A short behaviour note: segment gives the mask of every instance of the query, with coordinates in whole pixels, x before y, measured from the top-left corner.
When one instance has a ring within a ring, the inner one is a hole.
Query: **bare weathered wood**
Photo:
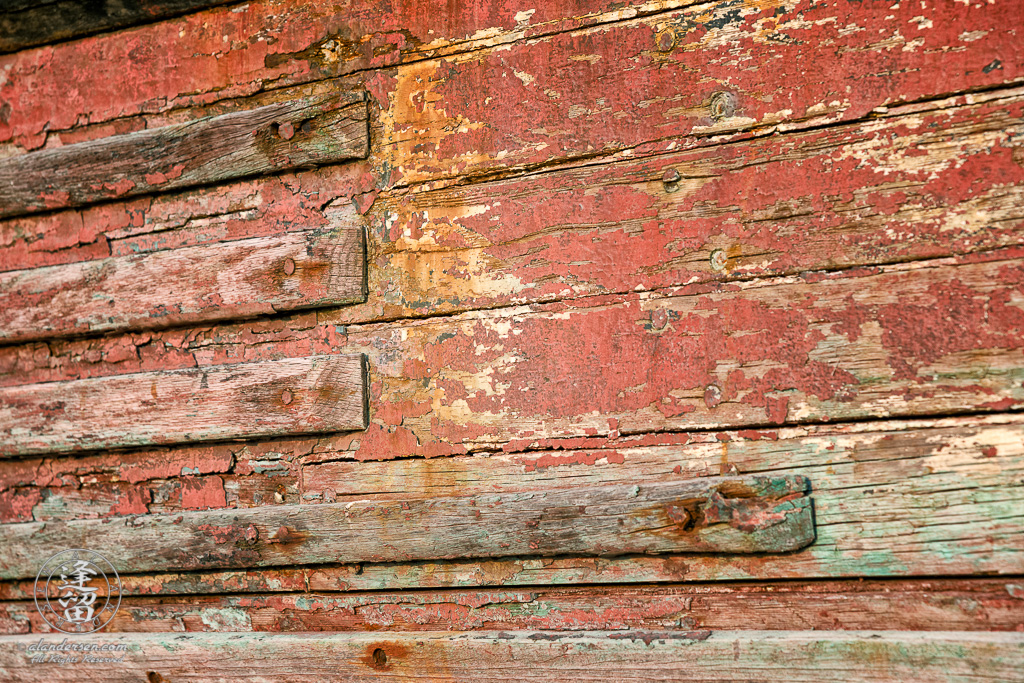
[[[519,558],[309,568],[308,583],[311,590],[389,590],[473,586],[563,585],[581,583],[623,583],[996,574],[1019,574],[1024,566],[1024,415],[1000,416],[924,421],[826,425],[707,434],[651,435],[620,439],[604,448],[582,447],[459,458],[453,457],[381,463],[327,463],[305,470],[304,495],[345,501],[370,497],[382,502],[401,498],[600,485],[609,481],[661,481],[731,472],[746,474],[800,474],[814,483],[816,542],[795,555],[737,557]]]
[[[318,680],[379,681],[381,677],[437,681],[726,681],[781,680],[816,683],[834,676],[853,683],[889,681],[962,682],[1017,680],[1024,663],[1024,634],[960,632],[676,631],[514,631],[318,634],[95,634],[67,639],[76,644],[106,643],[125,648],[114,652],[115,662],[84,663],[84,653],[55,651],[58,656],[78,656],[78,664],[50,662],[31,663],[31,645],[46,659],[52,652],[39,652],[40,643],[60,645],[62,637],[31,635],[0,637],[0,673],[8,680],[53,682],[89,680],[120,681],[159,680],[276,682]]]
[[[366,406],[363,357],[359,355],[325,355],[282,360],[202,367],[0,388],[0,456],[248,438],[265,436],[357,430],[365,427]]]
[[[462,498],[414,499],[391,503],[363,501],[331,505],[297,505],[134,517],[125,525],[98,520],[0,525],[0,578],[31,577],[56,549],[83,547],[100,542],[107,557],[120,572],[303,565],[336,562],[378,562],[477,557],[583,555],[611,556],[636,553],[775,553],[799,550],[814,541],[814,521],[808,479],[799,477],[708,478],[680,482],[476,496]]]
[[[615,629],[695,630],[787,630],[796,627],[822,630],[1015,631],[1024,620],[1024,582],[1018,579],[936,579],[696,584],[648,586],[529,587],[448,591],[414,590],[390,592],[308,593],[291,586],[275,589],[268,581],[235,584],[250,594],[230,595],[132,596],[140,586],[126,584],[139,576],[123,576],[120,608],[103,632],[229,632],[517,630],[548,629],[573,631]],[[0,634],[51,632],[31,599],[0,604]],[[230,585],[206,585],[224,592]]]
[[[187,12],[228,3],[232,0],[103,0],[84,2],[80,0],[32,0],[20,2],[7,0],[6,5],[0,12],[0,52],[9,52],[95,33],[153,21]]]
[[[331,229],[262,237],[5,273],[0,273],[0,341],[20,341],[116,330],[158,328],[190,323],[237,319],[276,312],[359,302],[365,300],[365,265],[363,231],[353,210],[337,214],[347,220]]]
[[[258,108],[31,153],[0,160],[0,217],[94,203],[102,200],[170,190],[289,169],[364,157],[368,152],[367,106],[363,92],[342,92],[263,106]]]

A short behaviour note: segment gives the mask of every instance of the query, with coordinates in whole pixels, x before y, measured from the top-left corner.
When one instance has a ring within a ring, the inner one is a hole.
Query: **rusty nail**
[[[681,506],[669,505],[666,509],[668,517],[674,522],[684,527],[691,519],[689,511],[682,507]]]
[[[658,34],[656,37],[656,43],[657,49],[661,52],[669,52],[675,47],[676,41],[676,37],[674,31],[667,29]]]
[[[283,404],[287,405],[291,403],[293,399],[292,392],[286,389],[282,392],[281,397]]]
[[[295,132],[294,127],[290,122],[284,122],[277,125],[276,131],[279,137],[285,140],[289,140],[293,137]]]
[[[296,268],[295,263],[291,258],[287,258],[284,263],[284,270],[285,274],[290,276],[294,273]]]
[[[717,121],[730,117],[735,113],[735,96],[731,93],[724,91],[716,91],[711,95],[709,107],[711,118]]]
[[[677,191],[680,188],[678,184],[681,179],[679,172],[673,168],[669,168],[663,173],[662,180],[665,190],[670,193]]]
[[[728,257],[724,251],[716,248],[710,255],[710,264],[712,269],[716,271],[721,271],[725,270],[728,264]]]
[[[381,667],[385,666],[387,663],[387,657],[385,652],[380,648],[376,648],[372,654],[372,658],[376,666]]]

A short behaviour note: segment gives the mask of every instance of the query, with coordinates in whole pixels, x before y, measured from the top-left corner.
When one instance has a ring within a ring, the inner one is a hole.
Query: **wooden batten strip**
[[[133,517],[126,524],[102,520],[0,525],[0,578],[21,578],[34,575],[50,555],[64,548],[97,547],[120,573],[304,565],[337,562],[378,562],[525,555],[529,556],[654,554],[687,552],[743,554],[793,552],[814,542],[814,521],[808,479],[802,476],[706,478],[667,483],[636,485],[623,484],[590,488],[386,502],[370,501],[317,505],[297,505]]]
[[[787,680],[795,683],[839,679],[852,683],[886,681],[1015,681],[1024,667],[1024,633],[849,631],[620,631],[512,631],[319,634],[225,633],[97,634],[74,637],[74,644],[102,643],[125,648],[93,654],[116,660],[71,666],[45,660],[52,652],[39,649],[39,644],[61,644],[61,638],[36,634],[0,638],[0,673],[9,681],[80,681],[83,672],[106,681],[300,681],[319,680],[378,681],[385,676],[406,681],[518,681]],[[43,663],[32,663],[33,652],[43,658]]]
[[[322,355],[273,361],[210,366],[0,388],[0,456],[72,451],[358,430],[366,427],[365,362],[361,354],[347,355]]]
[[[366,100],[363,92],[346,92],[308,97],[227,114],[15,156],[0,161],[0,217],[89,204],[100,201],[212,183],[244,177],[365,157],[368,153],[368,125]]]
[[[0,273],[0,341],[17,342],[89,333],[158,328],[176,325],[231,320],[284,311],[361,302],[365,300],[365,251],[363,230],[353,208],[351,223],[334,229],[291,233],[4,273]]]

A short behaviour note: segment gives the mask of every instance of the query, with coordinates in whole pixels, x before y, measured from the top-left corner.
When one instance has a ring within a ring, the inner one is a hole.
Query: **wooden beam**
[[[366,423],[365,362],[360,354],[309,357],[142,373],[60,382],[13,386],[0,389],[0,456],[234,439],[363,429]]]
[[[341,92],[267,105],[258,108],[20,155],[0,160],[0,183],[5,201],[0,206],[0,217],[89,204],[105,200],[158,192],[301,167],[307,167],[365,157],[368,152],[367,106],[363,92]]]
[[[144,23],[149,23],[184,13],[227,3],[232,0],[102,0],[86,2],[79,0],[30,0],[26,2],[15,2],[8,0],[8,7],[0,12],[0,52],[9,52]]]
[[[685,584],[650,586],[537,586],[517,588],[334,593],[304,592],[304,586],[276,587],[272,580],[250,589],[250,594],[217,595],[201,594],[166,596],[139,595],[125,582],[139,576],[123,576],[120,607],[103,632],[296,632],[525,630],[536,629],[575,631],[617,629],[787,630],[796,625],[808,630],[1015,631],[1024,620],[1024,583],[1018,578],[909,579],[790,582]],[[0,603],[0,635],[49,631],[32,598],[33,588],[29,580],[28,600]],[[278,571],[254,572],[255,576],[278,578]]]
[[[334,229],[302,232],[201,245],[0,274],[0,341],[13,342],[118,330],[147,329],[242,318],[278,312],[365,301],[365,265],[363,232],[354,209],[345,212],[350,220]]]
[[[394,502],[358,501],[343,504],[297,505],[134,517],[124,526],[101,520],[0,525],[0,578],[32,577],[50,556],[61,549],[102,545],[105,555],[120,573],[321,564],[335,562],[376,562],[483,557],[581,555],[611,556],[638,553],[776,553],[800,550],[814,541],[814,521],[808,479],[796,477],[708,478],[669,483],[628,485]]]
[[[406,680],[455,681],[639,681],[668,680],[727,681],[776,680],[816,683],[836,675],[851,683],[889,681],[949,682],[1017,680],[1024,665],[1024,634],[960,632],[679,631],[513,631],[331,634],[94,634],[65,639],[72,645],[108,644],[125,649],[90,653],[93,657],[113,657],[116,662],[84,663],[85,651],[39,650],[40,645],[61,645],[63,637],[29,635],[0,637],[0,673],[8,680],[29,682],[78,681],[85,675],[107,681],[297,681],[320,680],[378,681],[384,676]],[[78,656],[78,666],[59,663],[57,657]],[[56,661],[33,664],[33,654]]]

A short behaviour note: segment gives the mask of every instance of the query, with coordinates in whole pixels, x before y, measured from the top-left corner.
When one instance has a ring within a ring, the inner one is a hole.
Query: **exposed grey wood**
[[[55,0],[48,1],[32,0],[5,0],[0,9],[0,52],[9,52],[101,32],[155,21],[184,13],[231,2],[231,0]]]
[[[103,200],[163,191],[301,167],[307,167],[365,157],[368,152],[367,106],[363,92],[345,92],[314,96],[213,117],[15,156],[0,161],[0,217],[87,204]]]
[[[815,540],[809,481],[803,476],[704,478],[646,485],[623,484],[589,488],[385,502],[369,501],[316,505],[296,505],[141,516],[114,521],[110,519],[0,525],[0,578],[33,577],[48,557],[66,548],[88,547],[103,553],[119,572],[163,571],[484,557],[582,555],[610,556],[637,553],[775,553],[799,550]]]
[[[182,324],[235,319],[283,311],[365,301],[365,273],[363,232],[354,209],[349,209],[350,220],[332,230],[298,232],[40,268],[0,273],[0,340],[14,342],[96,332],[167,327]]]
[[[29,646],[62,642],[62,637],[32,635],[0,637],[0,672],[6,680],[53,682],[91,680],[114,681],[267,682],[416,680],[445,681],[765,681],[819,682],[840,680],[850,683],[890,681],[940,682],[1019,681],[1024,665],[1024,633],[839,631],[595,631],[427,632],[406,634],[386,633],[227,633],[95,634],[67,639],[76,644],[106,643],[125,648],[123,661],[86,664],[31,663]],[[34,654],[49,657],[52,652],[35,650]]]
[[[301,434],[364,429],[366,422],[364,358],[357,355],[323,355],[272,361],[200,367],[7,387],[0,389],[0,456]]]

